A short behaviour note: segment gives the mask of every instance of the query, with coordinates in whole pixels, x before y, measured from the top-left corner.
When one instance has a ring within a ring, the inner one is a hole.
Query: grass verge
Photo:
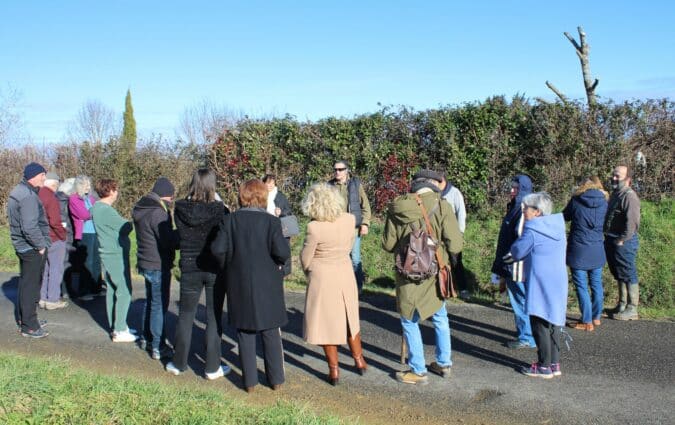
[[[72,363],[57,357],[48,359],[28,358],[14,354],[0,353],[0,422],[4,424],[215,424],[340,424],[344,422],[335,417],[317,415],[298,405],[281,401],[269,407],[251,407],[240,401],[228,399],[226,394],[213,390],[200,390],[181,388],[175,385],[154,383],[138,379],[103,376],[74,367]]]

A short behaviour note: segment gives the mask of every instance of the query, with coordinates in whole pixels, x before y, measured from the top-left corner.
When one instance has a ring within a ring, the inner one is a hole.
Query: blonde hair
[[[320,183],[312,186],[309,190],[305,198],[302,203],[302,212],[313,220],[327,222],[334,222],[345,210],[345,202],[335,187],[325,183]]]
[[[574,192],[574,196],[578,196],[587,191],[587,190],[596,189],[600,191],[604,194],[606,201],[609,197],[609,194],[605,191],[601,181],[598,176],[591,176],[583,179],[576,191]]]

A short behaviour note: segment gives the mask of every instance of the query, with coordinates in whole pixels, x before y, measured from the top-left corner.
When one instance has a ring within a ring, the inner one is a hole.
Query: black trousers
[[[40,329],[37,313],[37,308],[40,297],[40,292],[42,280],[47,254],[46,248],[44,254],[40,254],[36,249],[21,253],[16,253],[19,259],[20,267],[20,278],[18,286],[18,300],[17,304],[18,316],[22,331],[35,330]]]
[[[239,353],[242,370],[244,387],[254,387],[258,382],[256,355],[256,338],[257,334],[261,335],[266,377],[269,385],[278,385],[284,383],[285,379],[283,351],[280,328],[272,328],[267,330],[257,331],[253,331],[238,329],[237,333],[239,344]]]
[[[529,316],[533,336],[537,346],[538,362],[541,367],[550,367],[551,363],[560,363],[560,358],[561,326],[556,326],[545,320],[536,316]]]
[[[453,254],[451,263],[452,267],[453,279],[456,285],[457,291],[470,290],[466,277],[462,259],[462,252],[460,252],[455,255]]]
[[[199,303],[200,296],[203,288],[205,292],[206,322],[205,338],[206,354],[205,372],[214,373],[221,365],[221,323],[223,301],[216,301],[216,274],[207,272],[185,272],[181,274],[180,287],[179,315],[176,329],[175,344],[175,350],[173,360],[174,365],[180,370],[186,370],[191,341],[193,324]],[[219,310],[215,307],[219,305]]]

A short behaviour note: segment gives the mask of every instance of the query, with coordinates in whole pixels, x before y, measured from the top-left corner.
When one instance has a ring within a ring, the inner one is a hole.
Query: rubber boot
[[[618,286],[619,300],[617,304],[614,308],[609,311],[610,315],[613,316],[622,312],[626,309],[628,292],[627,287],[628,286],[625,282],[617,281]]]
[[[638,318],[639,289],[639,284],[628,284],[628,303],[624,311],[614,315],[614,319],[619,320],[625,321],[630,320],[637,320]]]
[[[329,368],[329,372],[327,378],[327,380],[331,385],[336,386],[339,382],[339,373],[338,356],[337,345],[324,345],[323,347],[326,357]]]
[[[362,347],[360,333],[352,338],[348,338],[348,343],[355,363],[355,367],[359,370],[360,375],[364,375],[367,369],[367,365],[363,356]]]

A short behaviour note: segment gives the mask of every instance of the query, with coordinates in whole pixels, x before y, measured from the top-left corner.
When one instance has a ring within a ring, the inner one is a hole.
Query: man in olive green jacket
[[[397,306],[403,330],[403,334],[409,351],[408,362],[411,371],[397,373],[397,378],[400,382],[412,384],[425,384],[427,380],[427,369],[424,357],[419,321],[430,318],[434,326],[436,337],[436,361],[428,365],[431,371],[445,377],[450,376],[451,358],[450,331],[445,302],[438,294],[435,275],[419,282],[410,280],[397,273],[396,280]],[[463,240],[454,212],[449,204],[441,199],[439,186],[443,176],[430,170],[422,170],[413,177],[411,192],[395,199],[388,210],[383,237],[383,246],[386,251],[396,253],[401,242],[413,229],[426,226],[421,208],[417,203],[415,195],[419,195],[430,219],[434,239],[438,242],[443,261],[447,264],[451,253],[458,253],[462,251]]]

